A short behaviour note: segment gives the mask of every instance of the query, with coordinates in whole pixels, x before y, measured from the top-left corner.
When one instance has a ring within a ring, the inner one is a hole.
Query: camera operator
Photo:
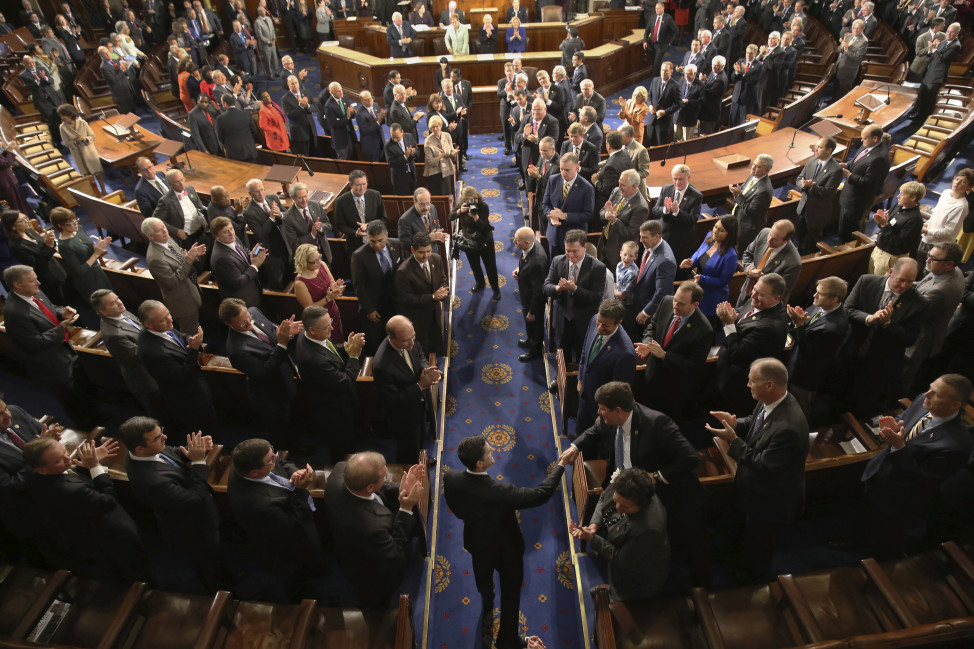
[[[481,262],[482,259],[493,293],[493,302],[501,298],[498,281],[493,234],[493,227],[488,220],[489,208],[476,189],[466,185],[460,193],[460,198],[450,216],[451,221],[458,219],[460,236],[456,236],[455,245],[464,251],[476,281],[475,287],[470,292],[484,291],[485,283]]]

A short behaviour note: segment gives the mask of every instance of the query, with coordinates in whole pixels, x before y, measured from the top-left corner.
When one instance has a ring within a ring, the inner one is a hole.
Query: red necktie
[[[56,316],[45,304],[35,297],[32,297],[32,299],[46,317],[55,327],[60,324]],[[68,342],[70,337],[65,326],[64,335],[64,341]]]
[[[667,332],[664,337],[663,346],[664,348],[668,346],[679,325],[681,319],[679,316],[675,316],[673,321]]]
[[[653,42],[657,42],[658,38],[658,33],[660,28],[661,22],[661,17],[657,15],[657,18],[652,37]]]
[[[211,115],[207,112],[205,113],[212,127],[213,123],[213,120]]]
[[[19,448],[23,449],[26,443],[12,430],[8,428],[4,431],[2,431],[9,441]]]
[[[637,281],[641,278],[645,268],[650,255],[651,251],[647,249],[644,254],[639,270],[637,277]]]

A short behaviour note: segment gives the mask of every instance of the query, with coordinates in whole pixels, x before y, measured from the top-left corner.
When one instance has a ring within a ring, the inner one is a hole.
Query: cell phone
[[[254,249],[253,253],[254,255],[258,255],[260,253],[261,249],[261,244],[257,244],[257,245]]]

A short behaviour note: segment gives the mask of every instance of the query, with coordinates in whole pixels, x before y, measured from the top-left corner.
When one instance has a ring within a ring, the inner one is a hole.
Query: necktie
[[[637,281],[641,278],[651,256],[651,250],[647,248],[644,252],[643,259],[642,259],[637,277]]]
[[[42,302],[37,297],[32,297],[33,302],[34,302],[45,316],[55,327],[60,324],[55,314]],[[69,335],[65,327],[64,337],[64,341],[68,343]]]
[[[431,230],[431,224],[427,214],[426,216],[425,213],[422,217],[423,223],[428,232],[429,231]]]
[[[409,368],[411,372],[415,372],[413,364],[409,354],[407,350],[403,349],[400,352],[404,360]]]
[[[168,330],[166,333],[170,339],[178,345],[184,350],[188,350],[187,346],[183,342],[181,338],[172,330]]]
[[[681,201],[681,193],[682,192],[678,191],[675,194],[674,201],[673,201],[675,205],[679,206],[679,205]]]
[[[140,325],[135,322],[130,318],[124,315],[121,316],[121,317],[123,321],[124,321],[135,329],[140,331],[141,329]]]
[[[383,249],[383,252],[377,253],[378,261],[384,275],[389,273],[392,269],[391,259],[387,249]]]
[[[932,415],[928,412],[925,416],[920,419],[909,432],[906,438],[907,442],[919,436],[932,420]]]
[[[163,462],[171,466],[176,468],[180,468],[180,465],[174,460],[163,453],[159,453],[158,456]]]
[[[548,162],[549,161],[545,160],[542,165],[542,170],[541,174],[546,176],[548,167]]]
[[[274,344],[271,339],[258,328],[259,327],[254,326],[251,330],[261,341],[268,345],[272,345]]]
[[[661,17],[657,15],[657,17],[653,32],[652,39],[654,43],[658,41],[658,33],[660,28],[661,22]]]
[[[755,419],[752,429],[752,433],[754,433],[760,429],[765,421],[766,411],[763,405]],[[753,436],[748,440],[753,442]]]
[[[816,166],[815,175],[814,173],[813,179],[817,178],[822,168],[823,164],[820,160]]]
[[[169,251],[175,256],[176,256],[180,263],[184,263],[185,259],[181,251],[177,248],[170,242],[166,244]],[[188,278],[195,284],[199,283],[198,282],[198,277],[196,271],[192,270]]]
[[[625,438],[623,430],[621,426],[618,426],[615,438],[615,462],[616,468],[628,468],[628,458],[625,457]]]
[[[25,445],[24,441],[9,428],[1,432],[3,433],[4,438],[12,444],[16,446],[21,449],[23,449]]]
[[[364,221],[365,215],[364,197],[357,197],[355,203],[356,201],[356,206],[358,214],[360,220]]]
[[[267,475],[273,482],[289,491],[294,491],[295,487],[288,479],[273,472],[273,471]],[[312,498],[309,493],[308,500],[308,505],[311,511],[315,512],[315,506]]]
[[[588,358],[588,362],[591,363],[597,355],[601,348],[603,344],[604,338],[602,335],[598,335],[595,340],[593,344]]]
[[[668,346],[679,325],[681,320],[680,316],[675,316],[671,325],[665,335],[663,343],[664,348]]]
[[[426,279],[429,282],[431,282],[431,274],[430,269],[428,264],[423,264],[423,268]]]
[[[235,243],[234,246],[235,250],[240,254],[247,264],[250,264],[250,260],[248,256],[245,252],[239,245]]]
[[[685,100],[688,96],[688,93],[691,86],[691,82],[690,84],[689,82],[685,84],[684,97]]]
[[[853,161],[854,164],[856,162],[868,153],[869,149],[867,148],[863,148],[857,155]]]
[[[570,185],[566,182],[563,186],[563,205],[565,200],[567,200],[567,197],[570,189]]]
[[[314,227],[313,226],[313,222],[310,216],[308,208],[306,207],[303,211],[303,215],[309,228],[309,230]]]
[[[328,339],[324,340],[326,346],[331,352],[340,357],[340,355],[335,347],[332,342]]]
[[[883,294],[880,304],[880,308],[883,309],[892,302],[894,295],[893,291],[886,290]]]
[[[575,281],[575,280],[577,276],[578,269],[576,264],[571,264],[570,267],[569,281]]]
[[[820,319],[823,314],[824,313],[822,309],[819,309],[810,319],[808,323],[809,326],[813,324],[819,319]]]
[[[401,139],[399,142],[400,147],[404,154],[405,154],[406,150],[404,142],[405,141]]]
[[[533,135],[537,135],[538,129],[538,122],[536,121],[534,122],[533,123]]]

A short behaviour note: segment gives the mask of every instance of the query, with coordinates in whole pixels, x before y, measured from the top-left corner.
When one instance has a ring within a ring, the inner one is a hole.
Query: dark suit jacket
[[[747,383],[747,377],[751,363],[758,358],[772,357],[781,359],[783,357],[789,322],[784,302],[745,317],[750,309],[738,309],[739,318],[736,324],[736,331],[727,336],[725,343],[725,349],[720,355],[717,366],[718,386],[721,391],[728,389],[736,390]]]
[[[329,412],[326,426],[330,434],[352,432],[358,403],[358,398],[355,384],[360,368],[360,360],[349,356],[345,351],[343,345],[335,345],[338,355],[334,354],[326,347],[311,340],[305,334],[297,337],[296,359],[301,377],[302,393],[305,399],[321,412]]]
[[[704,98],[699,113],[699,119],[703,121],[710,121],[715,122],[720,120],[721,103],[727,87],[728,83],[726,70],[722,70],[719,74],[712,74],[704,84]]]
[[[620,149],[607,157],[600,165],[598,170],[599,178],[595,184],[596,200],[596,206],[602,211],[605,202],[618,187],[621,173],[632,168],[631,158],[625,149]],[[638,225],[635,237],[638,239]]]
[[[40,310],[36,309],[18,296],[11,294],[7,298],[4,316],[6,331],[20,350],[22,362],[26,367],[31,380],[40,385],[63,388],[70,388],[73,382],[76,360],[76,354],[70,344],[65,341],[65,327],[60,324],[55,326]],[[59,319],[64,309],[54,305],[41,290],[36,296]]]
[[[343,96],[342,101],[345,107],[344,111],[340,110],[338,101],[330,95],[326,88],[319,97],[320,106],[318,116],[319,122],[326,133],[331,135],[333,147],[338,151],[346,152],[357,141],[352,120],[348,116],[347,111],[350,105]]]
[[[28,480],[34,472],[24,460],[20,449],[10,444],[0,442],[0,523],[12,534],[19,538],[29,538],[37,533],[39,526],[43,521],[38,517],[32,514],[30,504],[22,496]],[[30,442],[42,433],[42,424],[18,406],[7,404],[12,419],[11,430],[25,442]]]
[[[122,113],[134,108],[135,94],[132,82],[135,74],[135,67],[130,67],[124,72],[117,68],[107,61],[102,61],[99,69],[102,77],[108,85],[111,91],[113,97],[118,104]]]
[[[564,249],[564,236],[567,231],[573,229],[586,230],[594,212],[594,189],[589,181],[585,179],[580,171],[571,185],[567,198],[563,197],[563,191],[565,184],[564,178],[560,175],[552,175],[547,185],[541,207],[541,212],[546,218],[553,208],[561,209],[565,214],[565,218],[560,225],[554,225],[549,221],[546,233],[549,243],[549,249],[554,250]]]
[[[19,237],[10,238],[7,242],[8,247],[13,256],[21,263],[29,266],[34,269],[42,286],[56,289],[64,284],[67,279],[67,274],[60,260],[55,257],[56,246],[48,246],[44,244],[43,236],[29,228],[26,233],[32,238],[33,244]]]
[[[415,38],[415,31],[411,25],[404,19],[400,28],[396,27],[393,23],[390,23],[386,30],[387,40],[391,50],[391,56],[397,58],[409,57],[412,56],[412,44],[400,45],[399,41],[405,38]],[[396,35],[397,30],[402,32]]]
[[[294,376],[294,368],[288,356],[288,350],[277,344],[277,327],[259,309],[252,307],[249,311],[253,319],[253,326],[272,340],[273,345],[268,345],[255,337],[229,328],[226,347],[231,366],[247,375],[248,396],[256,410],[262,411],[268,409],[277,410],[290,404],[296,395],[297,385]]]
[[[156,206],[164,194],[159,192],[151,183],[147,182],[144,178],[140,177],[135,189],[135,193],[136,201],[143,216],[147,218],[153,215]],[[167,187],[164,175],[160,172],[156,172],[156,177],[162,183],[163,187]]]
[[[377,119],[381,110],[377,104],[373,103],[374,117],[364,105],[359,105],[356,110],[355,119],[359,130],[361,150],[366,160],[376,162],[381,160],[384,154],[385,139],[383,135],[381,124]],[[387,121],[385,117],[381,121]]]
[[[418,382],[422,370],[429,366],[428,357],[420,344],[416,343],[409,353],[412,364],[412,369],[407,365],[400,352],[394,348],[386,337],[379,345],[374,358],[373,367],[373,374],[377,395],[385,410],[386,418],[392,430],[400,429],[412,432],[422,427],[432,413],[432,404],[429,389],[421,391]]]
[[[802,263],[800,254],[792,241],[788,241],[774,257],[769,259],[764,268],[765,273],[777,273],[785,279],[786,289],[781,299],[783,303],[787,303],[790,291],[797,280],[801,270]],[[745,270],[756,265],[768,250],[767,236],[770,228],[766,228],[760,231],[742,255],[740,261]],[[747,289],[749,282],[744,282],[736,306],[749,308],[750,302],[750,293]]]
[[[161,395],[169,411],[190,422],[197,418],[204,419],[208,416],[212,417],[212,406],[209,389],[203,377],[199,362],[199,351],[191,348],[183,349],[174,343],[143,329],[138,338],[138,359],[159,386]],[[174,330],[175,334],[182,340],[185,346],[188,342],[188,336]]]
[[[444,495],[451,512],[464,522],[463,547],[472,554],[488,559],[496,557],[508,557],[513,554],[523,556],[524,540],[517,518],[516,511],[538,506],[548,501],[556,490],[564,471],[564,467],[556,466],[539,486],[534,488],[522,487],[496,480],[486,473],[475,475],[462,470],[449,470],[444,476]]]
[[[596,416],[597,404],[595,400],[595,392],[602,385],[611,381],[620,381],[633,384],[636,372],[636,357],[633,342],[620,324],[612,335],[603,341],[602,347],[593,359],[588,361],[597,334],[597,314],[590,319],[583,342],[578,371],[578,380],[583,387],[579,395],[579,421],[595,420]]]
[[[403,254],[409,257],[409,250],[414,235],[420,232],[427,232],[426,226],[423,223],[421,216],[414,206],[405,211],[400,217],[397,224],[398,232],[398,238],[402,245]],[[431,205],[428,217],[430,224],[430,231],[435,230],[441,227],[438,218],[438,214],[435,206]]]
[[[256,307],[260,305],[262,294],[257,268],[239,254],[235,248],[240,247],[244,254],[249,256],[249,252],[235,243],[233,249],[225,244],[216,241],[211,256],[211,262],[212,274],[218,285],[221,299],[234,298],[242,299],[248,306]]]
[[[694,249],[694,225],[701,215],[702,196],[701,192],[689,184],[682,194],[678,213],[674,215],[671,211],[665,210],[665,198],[675,198],[676,189],[672,183],[664,186],[652,210],[652,218],[662,220],[663,234],[663,239],[669,244],[678,263],[690,257]]]
[[[231,107],[223,112],[216,120],[216,130],[218,138],[227,158],[247,162],[255,162],[257,158],[256,143],[258,136],[258,130],[254,120],[249,112],[237,107]]]
[[[773,188],[769,174],[753,183],[749,190],[735,196],[735,208],[734,213],[740,224],[740,233],[738,245],[738,250],[742,251],[746,249],[762,229],[766,228],[767,220],[767,212],[773,196]],[[750,180],[750,176],[741,186],[742,190]]]
[[[170,189],[162,196],[157,204],[152,216],[158,218],[164,222],[172,240],[175,245],[182,245],[186,242],[178,239],[177,231],[185,229],[185,219],[177,194]],[[189,199],[196,208],[199,216],[198,220],[206,228],[205,212],[200,199],[194,188],[186,184],[185,189]]]
[[[296,488],[292,490],[273,484],[241,477],[231,466],[226,497],[235,521],[243,530],[251,547],[258,555],[267,559],[262,565],[270,571],[291,576],[312,576],[321,571],[322,555],[321,543],[312,510],[309,505],[310,495],[307,490]],[[289,478],[298,468],[278,459],[272,472],[284,478]]]
[[[682,96],[678,80],[671,78],[664,85],[661,77],[654,77],[650,83],[648,103],[658,111],[665,111],[663,117],[658,117],[652,113],[648,114],[647,123],[649,127],[672,128],[674,114],[682,105]]]
[[[923,217],[918,206],[912,208],[902,209],[898,203],[887,213],[889,220],[886,225],[880,228],[876,241],[877,248],[890,254],[897,255],[914,253],[920,244],[922,236]]]
[[[323,224],[317,237],[317,244],[303,215],[294,202],[282,215],[282,234],[292,254],[301,245],[306,243],[314,245],[319,249],[326,264],[332,264],[333,256],[328,239],[332,230],[332,222],[319,202],[311,200],[306,205],[313,223],[319,221]]]
[[[359,593],[360,605],[385,605],[395,589],[399,586],[407,564],[407,554],[409,539],[416,523],[414,515],[400,510],[398,502],[398,485],[387,484],[378,492],[381,502],[363,500],[345,487],[344,478],[345,462],[338,462],[328,477],[325,492],[326,509],[331,528],[342,532],[334,537],[336,554],[343,573]]]
[[[769,413],[759,430],[750,430],[763,406],[760,402],[749,417],[738,419],[736,430],[739,437],[730,444],[729,455],[739,463],[734,485],[739,509],[751,520],[780,525],[787,525],[797,520],[803,507],[805,486],[805,464],[809,448],[809,431],[806,419],[797,401],[790,393]]]
[[[416,122],[412,116],[412,112],[408,107],[404,107],[397,102],[393,101],[386,121],[390,125],[398,123],[402,126],[404,134],[412,134],[414,141],[418,141],[418,132]],[[387,159],[388,160],[389,139],[385,144]]]
[[[637,314],[641,311],[651,316],[655,313],[662,298],[674,293],[674,284],[678,263],[669,244],[663,239],[656,249],[655,253],[645,267],[639,276],[638,271],[645,250],[636,259],[637,270],[637,278],[633,286],[633,296],[631,309]]]
[[[731,78],[735,83],[732,98],[732,102],[746,107],[750,110],[755,109],[758,98],[758,92],[762,75],[763,63],[756,59],[749,64],[746,73],[743,68],[747,63],[745,57],[736,61],[740,66],[741,72],[731,72]]]
[[[345,236],[348,254],[352,255],[363,243],[361,237],[356,235],[358,229],[359,217],[354,198],[351,192],[346,192],[336,199],[334,205],[334,216],[337,230]],[[365,206],[365,222],[367,223],[377,219],[387,223],[387,217],[381,195],[377,190],[367,189],[364,196]]]
[[[537,240],[533,247],[527,251],[527,257],[522,261],[519,256],[518,290],[523,312],[532,314],[537,318],[543,318],[545,306],[545,299],[543,288],[548,271],[548,258],[540,244]]]
[[[597,92],[593,92],[592,97],[588,99],[587,105],[584,95],[579,92],[575,96],[570,110],[579,116],[579,111],[586,105],[592,106],[596,110],[597,116],[596,122],[601,126],[604,120],[606,112],[606,103],[604,97]]]
[[[423,347],[424,351],[436,353],[439,357],[443,352],[443,333],[441,328],[443,301],[436,301],[432,297],[436,290],[447,284],[446,268],[439,254],[433,253],[429,259],[431,280],[427,280],[424,271],[410,253],[395,272],[393,279],[399,315],[405,315],[413,322],[417,340]]]
[[[789,384],[814,392],[818,391],[832,372],[849,332],[849,322],[846,310],[840,307],[821,317],[813,323],[791,328],[793,343],[788,367],[789,373]],[[821,309],[813,305],[806,313],[812,318]]]
[[[881,143],[871,149],[868,153],[857,160],[858,155],[852,156],[847,163],[847,167],[851,173],[845,180],[839,199],[840,205],[843,209],[857,215],[870,207],[886,179],[890,168],[889,149]]]
[[[925,319],[927,303],[914,287],[899,296],[894,305],[893,313],[888,326],[866,326],[866,318],[877,311],[886,288],[887,276],[863,275],[858,280],[844,303],[849,319],[851,330],[846,349],[850,356],[861,360],[856,362],[866,366],[876,362],[879,366],[872,369],[882,374],[880,367],[896,371],[902,363],[902,352],[916,342]]]
[[[243,212],[246,224],[253,234],[249,244],[253,245],[258,243],[269,252],[259,271],[259,276],[263,285],[269,289],[282,290],[293,276],[293,250],[289,248],[283,233],[283,208],[276,194],[266,193],[266,199],[270,208],[275,202],[281,210],[282,218],[276,224],[261,206],[252,201]]]
[[[533,126],[533,121],[530,110],[526,110],[525,114],[520,123],[514,127],[515,133],[520,136],[521,148],[521,164],[525,168],[530,164],[537,164],[540,159],[539,146],[540,140],[549,136],[553,138],[556,143],[561,142],[558,118],[550,113],[546,114],[539,124],[537,134],[538,142],[534,143],[522,137],[526,126]]]
[[[922,517],[928,504],[937,493],[942,482],[963,469],[967,463],[972,449],[972,440],[962,413],[939,425],[927,425],[920,434],[907,442],[905,447],[894,452],[889,445],[867,463],[862,476],[872,505],[889,516]],[[915,397],[910,406],[897,419],[903,423],[907,434],[928,411],[923,406],[924,394]]]
[[[187,114],[187,121],[190,128],[192,142],[198,150],[214,155],[222,155],[220,141],[217,136],[216,128],[219,115],[207,110],[213,120],[212,125],[199,104]],[[151,189],[151,185],[145,183]]]
[[[798,214],[809,220],[817,220],[826,225],[833,215],[835,194],[843,178],[842,170],[839,164],[833,157],[828,159],[816,176],[816,171],[819,160],[813,157],[807,161],[796,183],[801,195],[797,209]],[[808,189],[802,189],[801,180],[813,180],[816,184]]]
[[[19,75],[24,85],[31,93],[34,107],[45,117],[55,114],[60,101],[57,93],[54,89],[49,75],[46,80],[39,77],[35,78],[34,74],[25,68]],[[41,68],[37,68],[38,72]]]
[[[602,236],[599,241],[598,247],[600,255],[609,270],[615,271],[620,260],[621,247],[625,241],[638,241],[639,228],[649,215],[649,208],[643,195],[637,190],[621,209],[616,211],[617,220],[609,226],[608,237]],[[610,203],[617,206],[622,200],[621,190],[617,187],[607,198]],[[609,225],[605,218],[604,201],[599,213],[604,224]],[[621,157],[628,163],[630,158],[623,150]],[[626,305],[632,302],[629,295],[625,301]]]
[[[403,259],[403,250],[399,239],[389,238],[386,247],[389,252],[392,263],[392,270],[387,274],[383,274],[376,255],[370,246],[362,246],[351,256],[351,269],[352,281],[355,288],[361,314],[365,315],[377,310],[383,317],[389,317],[394,314],[395,297],[393,287],[393,281],[396,269]]]
[[[163,535],[174,548],[181,552],[198,554],[200,550],[215,549],[219,544],[220,517],[212,492],[207,483],[209,468],[206,464],[191,464],[177,448],[167,446],[163,453],[176,462],[176,467],[164,461],[141,461],[126,457],[126,471],[133,496],[145,507],[151,510]]]
[[[668,48],[678,36],[679,32],[673,19],[669,14],[663,13],[662,20],[657,35],[657,39],[653,41],[653,32],[655,31],[656,15],[652,14],[647,18],[645,31],[643,37],[644,41],[662,49]]]
[[[120,367],[126,388],[135,395],[140,396],[158,392],[159,386],[138,360],[138,343],[141,326],[135,327],[121,320],[102,317],[100,329],[101,335],[106,347]],[[139,323],[138,317],[127,311],[123,314],[134,322]]]
[[[303,107],[288,89],[282,96],[281,105],[287,117],[289,125],[289,139],[296,142],[317,141],[316,130],[312,114],[313,104],[309,101],[308,107]]]
[[[543,290],[544,297],[552,299],[552,318],[557,339],[561,340],[563,333],[566,313],[570,310],[574,316],[573,323],[578,336],[583,336],[588,323],[597,311],[604,295],[606,283],[606,270],[603,263],[587,254],[580,264],[574,294],[570,296],[566,290],[560,293],[556,291],[559,279],[569,277],[570,263],[566,255],[559,255],[552,260],[548,275],[544,281]]]
[[[698,307],[674,334],[669,344],[663,347],[667,355],[661,360],[650,354],[646,360],[646,381],[651,385],[650,393],[660,396],[653,402],[662,404],[673,402],[668,396],[685,400],[688,393],[692,393],[701,378],[713,338],[712,326]],[[662,298],[654,316],[647,322],[642,342],[647,343],[655,339],[662,347],[673,318],[673,297],[668,295]]]
[[[685,78],[679,82],[679,110],[676,121],[677,125],[688,127],[695,126],[698,119],[700,109],[705,99],[705,87],[699,80],[695,79],[687,91],[687,84]],[[683,100],[684,98],[688,99],[684,104]]]
[[[408,182],[410,176],[414,185],[416,174],[415,158],[421,147],[417,148],[415,137],[404,127],[402,142],[406,149],[414,147],[414,155],[407,157],[399,143],[390,138],[385,144],[385,155],[395,182],[396,177],[404,179]],[[416,130],[415,122],[411,118],[406,126],[411,126],[412,130]]]

